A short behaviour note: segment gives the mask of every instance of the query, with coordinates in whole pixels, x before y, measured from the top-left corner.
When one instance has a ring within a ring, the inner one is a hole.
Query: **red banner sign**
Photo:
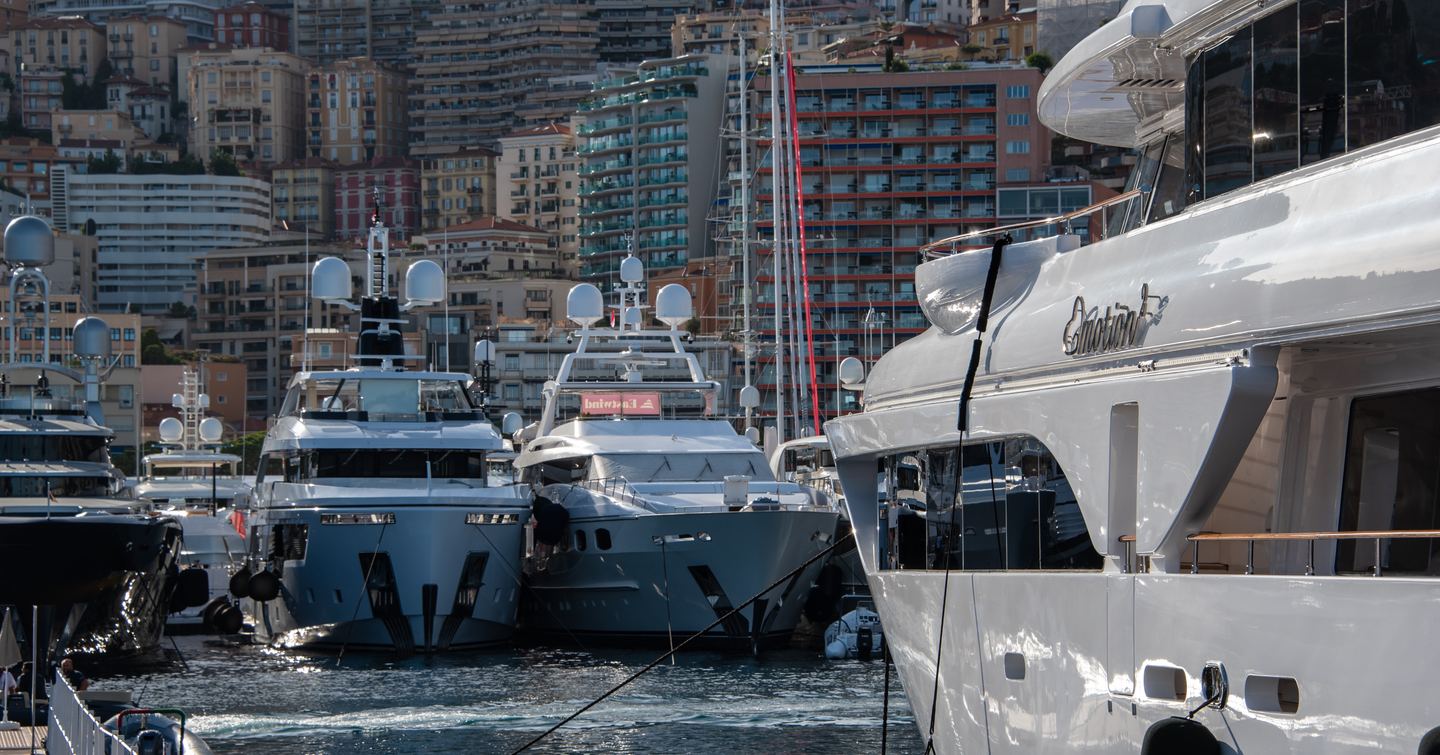
[[[633,393],[625,392],[588,392],[581,394],[581,413],[585,415],[660,416],[660,394],[656,392]]]

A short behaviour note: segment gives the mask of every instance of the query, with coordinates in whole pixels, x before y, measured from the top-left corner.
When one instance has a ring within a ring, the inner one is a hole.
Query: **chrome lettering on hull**
[[[1131,348],[1139,344],[1145,325],[1158,320],[1159,310],[1165,305],[1162,297],[1150,294],[1148,283],[1141,286],[1139,309],[1133,309],[1118,302],[1101,311],[1099,307],[1087,308],[1084,297],[1076,296],[1072,308],[1072,314],[1063,331],[1062,345],[1065,355],[1081,356]],[[1152,299],[1159,303],[1155,309],[1150,308]]]

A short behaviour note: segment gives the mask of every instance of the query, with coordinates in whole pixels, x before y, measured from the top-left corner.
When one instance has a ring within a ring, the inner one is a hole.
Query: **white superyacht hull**
[[[556,640],[670,643],[698,632],[828,546],[834,532],[837,513],[816,510],[654,514],[628,518],[590,518],[571,520],[570,548],[531,562],[526,627]],[[746,648],[785,640],[798,623],[807,593],[824,562],[819,559],[704,636],[703,644]],[[611,547],[600,549],[595,532],[606,530]],[[576,530],[585,533],[586,550],[574,548]],[[663,549],[656,538],[666,538]]]
[[[314,509],[261,510],[252,522],[261,530],[274,525],[306,526],[308,538],[303,558],[282,560],[280,597],[269,601],[245,600],[242,608],[255,619],[256,640],[279,646],[321,649],[369,649],[414,652],[440,651],[504,643],[513,635],[519,596],[519,563],[528,508],[517,498],[513,506],[406,504],[385,509],[394,513],[394,524],[323,524],[321,516],[370,515],[376,507],[349,507],[337,504]],[[511,515],[505,523],[467,524],[466,515]]]
[[[1425,579],[1240,575],[1084,574],[955,571],[950,576],[933,741],[937,752],[1039,753],[1044,752],[1137,753],[1151,724],[1196,709],[1204,702],[1199,675],[1206,663],[1220,662],[1226,670],[1230,690],[1224,710],[1204,709],[1195,716],[1231,753],[1414,753],[1417,741],[1440,722],[1440,699],[1432,694],[1434,670],[1440,667],[1440,646],[1425,639],[1440,617],[1440,584]],[[886,636],[923,741],[929,741],[940,613],[915,607],[940,605],[946,576],[940,571],[882,571],[869,577],[874,596],[885,621]],[[1293,679],[1300,698],[1291,701],[1275,679]]]

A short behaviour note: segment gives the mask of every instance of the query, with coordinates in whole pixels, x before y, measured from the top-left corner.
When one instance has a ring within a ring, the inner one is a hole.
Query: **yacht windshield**
[[[457,450],[435,449],[338,449],[307,451],[302,453],[306,479],[343,478],[472,479],[483,483],[490,477],[484,451],[465,449]]]
[[[398,421],[422,419],[429,415],[474,411],[474,406],[463,383],[453,380],[388,378],[331,378],[316,378],[293,389],[286,401],[284,414],[314,413],[318,414],[347,413],[363,414],[365,419],[376,421],[387,420]]]
[[[758,452],[660,454],[604,454],[595,456],[590,473],[591,479],[622,478],[631,483],[667,482],[718,482],[731,475],[744,475],[755,481],[769,482],[775,480],[762,454]]]
[[[106,440],[102,435],[65,434],[10,434],[0,435],[0,460],[11,461],[105,461],[104,452]]]
[[[101,476],[91,477],[83,476],[0,476],[0,498],[11,497],[45,497],[50,494],[59,497],[107,497],[116,493],[116,484],[112,478]]]

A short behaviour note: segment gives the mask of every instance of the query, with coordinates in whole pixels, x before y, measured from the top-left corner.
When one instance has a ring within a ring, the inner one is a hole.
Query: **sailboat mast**
[[[749,130],[748,125],[748,67],[743,10],[739,17],[740,95],[740,188],[741,192],[740,209],[740,238],[743,287],[742,292],[743,331],[742,336],[744,386],[753,386],[752,376],[751,289],[749,227],[750,179],[748,157]],[[746,408],[747,428],[749,424],[751,410]]]
[[[786,203],[783,198],[782,186],[785,173],[783,167],[785,151],[783,139],[785,127],[780,107],[780,82],[784,80],[780,72],[783,59],[779,12],[779,0],[771,0],[769,6],[770,44],[770,89],[772,185],[771,189],[773,213],[772,254],[773,268],[772,291],[775,337],[774,368],[776,404],[775,425],[777,446],[785,441],[785,394],[786,390],[783,315],[783,292],[784,222]]]

